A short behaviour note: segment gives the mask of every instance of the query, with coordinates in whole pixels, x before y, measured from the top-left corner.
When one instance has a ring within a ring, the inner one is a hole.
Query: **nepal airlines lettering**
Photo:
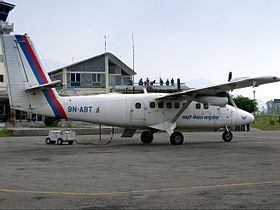
[[[37,80],[40,85],[49,83],[35,54],[26,36],[24,35],[15,35],[16,38],[33,72]],[[56,118],[62,118],[66,119],[68,117],[67,116],[61,104],[60,104],[51,88],[45,88],[47,89],[43,89],[44,96],[45,96],[54,113]]]
[[[182,119],[185,120],[209,120],[207,121],[215,120],[219,120],[220,116],[216,115],[186,115],[182,116]]]

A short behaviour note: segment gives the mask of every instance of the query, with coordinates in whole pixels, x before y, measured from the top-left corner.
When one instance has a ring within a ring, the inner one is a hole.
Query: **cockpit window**
[[[209,109],[209,104],[203,104],[204,109]]]
[[[200,103],[196,103],[195,107],[197,108],[195,109],[201,109],[201,104]]]

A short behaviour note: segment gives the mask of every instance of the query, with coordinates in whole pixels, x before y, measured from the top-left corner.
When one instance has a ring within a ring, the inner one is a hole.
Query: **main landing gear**
[[[180,132],[173,132],[170,137],[170,143],[173,145],[182,145],[184,142],[184,137],[182,133]],[[141,139],[142,143],[147,144],[152,143],[153,139],[153,136],[154,132],[150,131],[143,131],[141,135]],[[222,137],[225,143],[226,142],[231,142],[232,138],[233,140],[233,135],[231,131],[228,129],[227,129],[223,132]]]
[[[183,144],[184,140],[184,137],[182,133],[180,132],[173,132],[170,137],[170,143],[173,145],[179,145]],[[142,143],[147,144],[151,143],[153,140],[153,136],[154,132],[150,131],[143,131],[141,135],[141,139]]]
[[[149,131],[146,131],[142,132],[141,136],[141,140],[144,144],[148,144],[152,142],[153,140],[153,132]]]
[[[173,132],[170,137],[170,143],[173,145],[179,145],[183,144],[184,140],[184,137],[182,133],[180,132]]]

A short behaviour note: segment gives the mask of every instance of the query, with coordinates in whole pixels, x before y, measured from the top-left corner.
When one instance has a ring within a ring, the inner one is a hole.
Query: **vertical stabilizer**
[[[2,40],[5,68],[7,73],[8,81],[8,86],[10,105],[13,108],[20,110],[61,118],[67,118],[66,114],[59,100],[59,96],[56,94],[55,90],[50,87],[51,81],[47,73],[43,70],[34,47],[30,39],[27,35],[11,35],[7,36],[3,36]],[[42,87],[37,89],[33,87]]]

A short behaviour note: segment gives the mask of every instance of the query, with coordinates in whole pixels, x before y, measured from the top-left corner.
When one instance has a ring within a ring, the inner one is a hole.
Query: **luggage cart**
[[[45,140],[45,143],[48,144],[53,144],[58,143],[56,144],[61,145],[65,142],[68,142],[69,145],[72,145],[74,141],[76,136],[76,132],[75,131],[67,130],[50,130],[48,136]]]

